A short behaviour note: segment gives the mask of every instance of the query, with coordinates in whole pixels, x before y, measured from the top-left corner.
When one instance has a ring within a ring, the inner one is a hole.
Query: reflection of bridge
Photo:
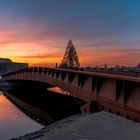
[[[100,108],[113,113],[119,114],[128,118],[130,118],[134,120],[140,121],[140,77],[137,77],[131,73],[129,77],[129,73],[126,75],[112,74],[92,72],[79,71],[63,69],[45,68],[30,68],[26,69],[11,73],[2,76],[6,80],[27,80],[43,82],[59,87],[71,93],[71,95],[76,96],[83,100],[87,102],[87,104],[81,108],[83,109],[81,110],[88,111],[89,111],[91,103],[91,102],[95,100],[98,101],[99,105]]]

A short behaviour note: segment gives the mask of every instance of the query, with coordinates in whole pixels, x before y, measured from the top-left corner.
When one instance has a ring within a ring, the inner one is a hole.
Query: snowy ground
[[[88,114],[82,114],[73,116],[62,120],[56,123],[54,123],[46,127],[41,130],[25,136],[18,138],[17,140],[65,140],[140,140],[140,123],[136,123],[130,120],[128,120],[124,118],[110,113],[104,112],[98,112],[100,113]]]

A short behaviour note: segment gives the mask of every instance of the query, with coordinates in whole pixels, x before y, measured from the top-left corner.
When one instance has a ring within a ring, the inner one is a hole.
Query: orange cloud
[[[30,65],[35,66],[47,66],[45,67],[50,66],[55,66],[56,63],[60,63],[62,58],[63,54],[59,52],[53,53],[49,53],[50,52],[46,53],[41,53],[32,55],[24,56],[20,56],[16,57],[15,61],[24,61],[30,63]]]
[[[54,66],[56,62],[57,63],[61,63],[65,50],[67,44],[67,40],[64,38],[60,39],[56,37],[64,33],[62,32],[39,31],[39,32],[34,29],[38,28],[42,28],[42,27],[39,23],[31,21],[30,21],[22,23],[20,26],[9,28],[0,28],[0,56],[10,58],[14,61],[23,62],[27,62],[31,64],[31,65]],[[79,40],[74,40],[74,44],[78,53],[80,61],[82,66],[87,66],[104,65],[102,64],[106,63],[109,65],[121,64],[132,65],[136,64],[140,59],[140,49],[129,49],[125,43],[112,43],[114,42],[89,45],[89,46],[82,44],[83,40],[83,36],[77,37],[78,39]]]
[[[103,48],[101,50],[95,49],[89,48],[91,49],[84,50],[84,49],[79,52],[79,56],[82,64],[92,66],[100,65],[104,65],[105,63],[111,66],[118,64],[123,65],[131,65],[129,66],[137,64],[138,60],[139,62],[140,56],[140,50],[138,49],[110,49],[110,50]],[[99,51],[96,51],[97,50]]]

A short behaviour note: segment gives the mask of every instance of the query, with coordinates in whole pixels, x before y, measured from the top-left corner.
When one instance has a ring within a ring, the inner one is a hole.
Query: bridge
[[[93,101],[97,101],[100,109],[103,110],[117,114],[136,121],[140,121],[140,74],[138,73],[119,73],[111,72],[109,73],[105,71],[99,72],[98,71],[94,72],[81,71],[56,68],[30,67],[32,68],[29,68],[14,72],[3,75],[2,78],[7,81],[18,80],[23,80],[36,81],[50,84],[54,86],[59,87],[69,92],[71,96],[75,96],[81,99],[87,103],[85,105],[81,107],[81,111],[88,112],[90,111],[91,104]]]

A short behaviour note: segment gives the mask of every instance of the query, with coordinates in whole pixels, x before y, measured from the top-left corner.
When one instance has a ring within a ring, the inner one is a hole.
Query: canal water
[[[9,94],[10,95],[27,104],[32,106],[37,109],[41,110],[46,113],[55,121],[57,121],[72,115],[79,114],[80,112],[80,108],[84,103],[85,102],[75,97],[69,96],[67,96],[71,94],[57,87],[49,88],[44,88],[44,84],[43,86],[38,83],[23,82],[19,83],[9,82],[0,81],[0,140],[8,140],[14,138],[16,138],[24,135],[38,130],[44,127],[44,126],[33,120],[24,114],[19,108],[20,108],[28,114],[29,116],[33,113],[29,114],[28,110],[24,109],[26,108],[26,106],[30,111],[30,107],[28,108],[26,104],[23,109],[23,106],[19,106],[17,102],[14,104],[8,98]],[[36,118],[44,122],[43,124],[49,124],[49,120],[43,120],[40,118]],[[6,93],[1,92],[6,90]],[[17,104],[18,108],[14,105],[16,104]],[[41,117],[43,116],[38,115]],[[34,118],[34,116],[31,116],[32,117]]]
[[[44,126],[38,123],[31,119],[22,112],[11,102],[7,99],[1,91],[0,92],[0,140],[7,140],[21,136],[26,134],[29,133],[33,132],[40,129],[44,127]]]

